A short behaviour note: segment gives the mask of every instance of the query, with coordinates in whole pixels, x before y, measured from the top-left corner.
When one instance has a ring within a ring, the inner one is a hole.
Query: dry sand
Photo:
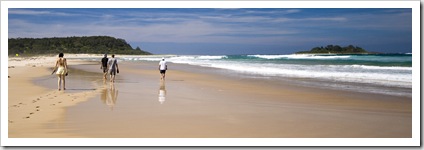
[[[95,91],[71,93],[66,93],[63,91],[59,91],[45,88],[34,84],[33,80],[39,77],[50,75],[56,59],[56,57],[51,56],[40,56],[36,57],[17,57],[9,58],[8,65],[8,108],[9,112],[8,114],[9,138],[20,137],[75,137],[67,135],[64,131],[55,129],[45,128],[45,124],[53,121],[59,121],[63,118],[63,114],[66,107],[72,106],[87,99],[96,95]],[[69,62],[70,66],[75,65],[80,62]],[[57,80],[53,79],[52,83],[57,87]],[[81,55],[72,55],[69,57],[78,57]]]
[[[17,66],[9,69],[9,133],[9,137],[145,137],[149,138],[158,137],[219,137],[281,137],[285,138],[302,137],[313,137],[317,138],[332,137],[412,137],[412,117],[411,98],[359,93],[302,87],[269,81],[232,77],[174,69],[170,66],[165,83],[161,84],[157,67],[157,63],[120,63],[121,72],[117,77],[117,82],[112,86],[108,83],[93,90],[70,93],[56,91],[34,85],[30,80],[50,73],[49,69],[39,64],[35,66]],[[98,71],[98,65],[88,65],[77,66],[80,70]],[[166,102],[158,102],[160,89],[166,89]],[[106,98],[109,92],[120,93],[112,103]],[[98,99],[108,105],[106,109],[98,104]],[[15,62],[9,60],[9,67]],[[22,90],[29,94],[22,95]],[[26,72],[35,72],[30,74]]]

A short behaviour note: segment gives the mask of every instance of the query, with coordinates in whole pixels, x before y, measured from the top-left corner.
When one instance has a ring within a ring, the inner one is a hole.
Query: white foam
[[[292,59],[343,59],[350,58],[350,56],[345,56],[327,55],[323,55],[305,54],[294,54],[292,55],[247,55],[250,57],[254,57],[266,59],[279,59],[283,58]]]
[[[346,66],[349,67],[359,68],[368,69],[383,70],[411,70],[412,72],[412,67],[398,67],[392,66],[384,67],[378,66],[374,66],[358,65],[349,65],[351,66]]]
[[[323,65],[316,65],[312,66],[300,65],[264,64],[250,64],[236,63],[228,64],[220,63],[210,64],[210,67],[232,70],[240,72],[260,75],[271,76],[283,77],[306,78],[312,78],[328,80],[335,81],[339,81],[361,83],[370,83],[380,85],[410,88],[412,84],[412,78],[411,74],[406,72],[394,73],[390,71],[381,69],[380,71],[371,70],[367,71],[360,68],[354,69],[347,67]]]
[[[256,75],[272,76],[286,78],[284,77],[303,78],[311,78],[334,81],[361,83],[369,83],[379,85],[410,88],[412,84],[412,67],[394,67],[386,66],[388,67],[360,65],[310,65],[290,64],[260,63],[249,61],[239,61],[228,59],[223,59],[228,57],[226,56],[195,56],[192,55],[188,56],[173,56],[165,59],[168,61],[174,63],[187,64],[208,67],[218,68]],[[316,59],[343,59],[351,57],[349,56],[327,56],[305,55],[248,55],[248,57],[257,57],[269,59],[289,58],[290,59],[303,59],[307,58]],[[138,57],[134,58],[126,58],[124,59],[135,61],[143,60],[144,61],[160,61],[161,57]]]
[[[248,57],[254,57],[266,59],[277,59],[286,58],[290,56],[291,55],[248,55]]]
[[[227,56],[198,56],[197,59],[208,60],[215,60],[220,59],[227,58]]]

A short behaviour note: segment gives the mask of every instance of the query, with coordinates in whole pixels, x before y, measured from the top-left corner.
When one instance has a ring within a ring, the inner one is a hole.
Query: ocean
[[[306,86],[344,90],[360,92],[383,94],[398,96],[412,96],[412,54],[369,54],[347,55],[326,54],[326,55],[303,54],[301,55],[292,54],[290,55],[186,55],[164,56],[167,62],[179,64],[187,64],[197,66],[212,68],[217,68],[243,75],[247,77],[258,77],[266,79],[289,81]],[[162,56],[129,56],[119,58],[120,60],[137,62],[148,61],[155,61],[159,62]]]

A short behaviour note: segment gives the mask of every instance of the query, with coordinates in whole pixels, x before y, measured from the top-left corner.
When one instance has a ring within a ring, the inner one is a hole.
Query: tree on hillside
[[[140,47],[138,45],[135,50],[140,50],[141,51]]]
[[[363,49],[363,48],[351,45],[345,46],[347,47],[342,47],[338,45],[328,45],[325,47],[315,47],[313,48],[309,51],[305,51],[297,52],[297,54],[306,53],[326,53],[345,54],[365,53],[370,53]]]
[[[8,40],[9,44],[8,50],[10,55],[19,54],[56,54],[60,52],[67,53],[81,53],[100,54],[105,53],[124,54],[128,54],[147,55],[152,53],[144,51],[140,49],[138,50],[134,49],[123,39],[116,38],[108,36],[101,36],[77,37],[65,37],[60,38],[56,37],[50,38],[12,38]]]

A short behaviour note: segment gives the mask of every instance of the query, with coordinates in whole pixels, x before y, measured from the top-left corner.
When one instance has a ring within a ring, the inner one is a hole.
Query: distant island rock
[[[13,55],[17,54],[22,55],[48,54],[69,53],[82,54],[80,53],[89,54],[102,54],[106,53],[111,54],[143,55],[149,55],[152,53],[145,51],[141,50],[138,46],[135,50],[123,39],[116,38],[108,36],[85,36],[81,37],[64,37],[42,38],[12,38],[8,39],[8,49],[9,55]]]
[[[301,51],[294,53],[297,54],[330,54],[328,53],[335,54],[370,54],[375,52],[369,52],[364,49],[363,48],[351,45],[344,47],[342,47],[338,45],[329,45],[325,47],[317,47],[313,48],[309,51]]]

